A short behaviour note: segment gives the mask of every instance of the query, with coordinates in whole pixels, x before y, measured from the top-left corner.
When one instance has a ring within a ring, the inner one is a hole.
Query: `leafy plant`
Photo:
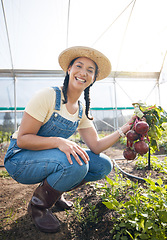
[[[98,211],[99,211],[96,207],[96,206],[91,203],[89,203],[89,208],[88,209],[87,216],[85,218],[86,222],[91,223],[96,223],[97,224],[99,220],[98,217]]]
[[[159,149],[158,142],[158,141],[161,137],[164,130],[165,132],[165,130],[163,127],[163,123],[166,122],[167,122],[167,114],[160,106],[156,107],[156,105],[152,106],[152,105],[147,106],[145,103],[138,102],[133,104],[135,110],[134,111],[137,116],[141,119],[143,119],[144,118],[149,125],[149,129],[148,134],[150,142],[150,147],[154,152]]]
[[[88,223],[98,223],[98,210],[95,205],[94,205],[91,203],[89,203],[87,209],[86,207],[86,212],[85,209],[81,206],[81,202],[82,198],[76,198],[74,204],[73,210],[71,214],[77,219],[80,224],[85,225]],[[68,217],[69,215],[69,213],[66,209],[66,213]],[[86,214],[84,213],[85,211],[86,213]]]
[[[11,178],[7,171],[1,170],[0,173],[0,177],[3,178]]]
[[[150,158],[151,167],[153,170],[162,172],[167,174],[167,157],[164,157],[164,159],[160,161],[157,156],[153,155],[151,155]],[[148,157],[147,155],[149,154],[146,154],[146,155],[138,157],[138,158],[135,164],[137,169],[145,169],[148,164]]]
[[[10,132],[8,132],[0,131],[0,143],[7,142],[8,142],[12,133]]]
[[[164,130],[162,133],[162,135],[160,139],[158,141],[159,148],[163,148],[165,151],[166,153],[167,151],[167,123],[166,122],[162,124],[162,126]]]
[[[17,220],[15,220],[16,212],[15,212],[13,207],[8,209],[5,211],[5,216],[3,217],[2,218],[0,222],[0,230],[2,228],[3,230],[4,226],[10,225],[9,224],[14,221],[15,222],[17,223]]]
[[[83,198],[76,198],[74,204],[74,211],[72,213],[78,220],[78,222],[82,222],[83,220],[83,208],[80,203],[82,199]]]
[[[106,207],[114,211],[115,217],[111,218],[114,225],[111,231],[111,238],[119,240],[132,239],[136,239],[159,240],[159,239],[163,240],[167,239],[167,185],[164,185],[162,179],[157,179],[156,183],[150,179],[145,179],[147,183],[144,188],[138,186],[138,184],[134,183],[129,180],[125,179],[119,179],[117,175],[116,182],[106,177],[107,182],[109,185],[108,189],[103,188],[103,202]],[[112,194],[120,186],[120,182],[124,184],[124,191],[119,191],[119,198]]]

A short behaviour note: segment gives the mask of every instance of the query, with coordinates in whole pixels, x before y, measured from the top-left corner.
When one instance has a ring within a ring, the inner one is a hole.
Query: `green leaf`
[[[130,224],[134,227],[136,227],[137,223],[137,221],[128,219],[127,221],[130,223],[132,223]]]
[[[125,231],[128,233],[132,240],[134,239],[130,232],[127,230]]]
[[[162,136],[162,132],[160,127],[159,129],[159,127],[155,125],[157,135],[158,139]]]
[[[148,219],[145,223],[145,228],[147,229],[151,229],[153,227],[154,223],[152,220]]]
[[[123,236],[122,235],[121,240],[127,240],[129,239],[125,236]]]
[[[140,229],[141,227],[144,231],[144,221],[145,223],[144,219],[141,219],[140,224],[139,222]]]
[[[163,183],[162,179],[158,179],[157,182],[160,187],[161,185],[162,187]]]
[[[143,193],[145,194],[141,194],[151,200],[159,201],[158,200],[160,199],[157,197],[155,197],[149,194],[147,194]]]
[[[156,212],[158,212],[160,220],[165,223],[167,223],[167,211],[165,210],[159,210]]]
[[[118,225],[121,227],[126,227],[126,226],[125,222],[122,222]]]
[[[115,205],[110,202],[101,202],[109,209],[116,209]]]
[[[139,109],[139,106],[135,106],[134,111],[134,112],[140,119],[144,116],[143,112]]]
[[[106,179],[108,183],[112,186],[113,186],[113,182],[110,178],[106,176]]]
[[[140,213],[140,215],[146,218],[148,218],[148,213]]]
[[[117,208],[121,205],[120,204],[116,199],[112,199],[114,200],[111,200],[111,202],[103,202],[103,203],[107,208],[112,209],[119,209]]]
[[[164,168],[164,169],[160,171],[163,172],[167,174],[167,169]]]
[[[148,235],[144,233],[140,234],[140,239],[148,240]]]

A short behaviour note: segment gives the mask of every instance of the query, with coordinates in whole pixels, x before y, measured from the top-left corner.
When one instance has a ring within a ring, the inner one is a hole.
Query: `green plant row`
[[[151,179],[145,179],[146,181],[144,188],[133,182],[128,179],[123,179],[120,175],[116,174],[115,180],[111,180],[110,178],[106,177],[107,183],[105,186],[100,188],[100,194],[102,195],[103,203],[107,208],[112,210],[114,216],[111,220],[113,223],[113,228],[110,233],[111,233],[111,239],[122,240],[126,240],[131,239],[136,240],[140,239],[155,240],[163,240],[167,239],[167,186],[163,183],[162,179],[158,179],[156,182]]]
[[[11,134],[11,132],[8,132],[0,131],[0,143],[7,142],[9,141]]]
[[[98,223],[98,219],[99,220],[97,216],[98,214],[98,210],[95,205],[94,205],[91,203],[89,203],[87,208],[87,212],[86,217],[84,213],[85,209],[81,206],[80,202],[81,203],[82,198],[79,197],[75,199],[74,203],[73,212],[71,214],[76,220],[77,218],[77,220],[80,224],[84,226],[85,225],[89,223]],[[69,215],[69,213],[66,209],[66,213],[68,217]]]
[[[167,157],[163,157],[165,158],[163,160],[159,160],[157,156],[153,155],[150,156],[151,169],[153,169],[155,171],[159,171],[161,173],[167,174]],[[139,169],[141,170],[146,168],[148,164],[148,154],[146,154],[143,156],[138,157],[137,161],[135,163],[136,169],[139,170]],[[164,177],[167,176],[167,175],[164,175]]]

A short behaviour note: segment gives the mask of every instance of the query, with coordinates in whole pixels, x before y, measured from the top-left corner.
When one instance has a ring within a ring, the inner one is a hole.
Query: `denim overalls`
[[[67,191],[78,185],[84,178],[87,181],[95,181],[103,178],[108,175],[112,168],[111,160],[106,155],[102,153],[98,155],[95,154],[89,150],[85,150],[89,156],[90,160],[87,165],[80,157],[83,164],[84,165],[80,166],[72,155],[70,156],[73,162],[72,166],[68,161],[64,152],[61,151],[57,148],[52,149],[35,151],[33,150],[22,149],[17,146],[17,140],[11,138],[10,144],[4,160],[5,167],[8,172],[13,179],[20,183],[27,184],[34,184],[42,182],[46,177],[48,183],[55,189],[61,191]],[[61,92],[59,88],[55,86],[54,90],[56,91],[56,98],[55,109],[52,115],[48,121],[39,129],[37,135],[47,137],[57,137],[68,138],[75,133],[83,112],[82,105],[79,101],[79,110],[78,119],[75,123],[59,115],[58,111],[60,110],[61,102]]]

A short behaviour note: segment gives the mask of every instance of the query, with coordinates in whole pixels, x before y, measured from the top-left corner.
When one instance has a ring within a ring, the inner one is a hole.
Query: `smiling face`
[[[95,79],[96,67],[95,63],[91,59],[84,57],[78,57],[71,66],[70,65],[68,69],[69,79],[69,84],[74,87],[83,91],[86,88],[91,84],[93,83]]]

